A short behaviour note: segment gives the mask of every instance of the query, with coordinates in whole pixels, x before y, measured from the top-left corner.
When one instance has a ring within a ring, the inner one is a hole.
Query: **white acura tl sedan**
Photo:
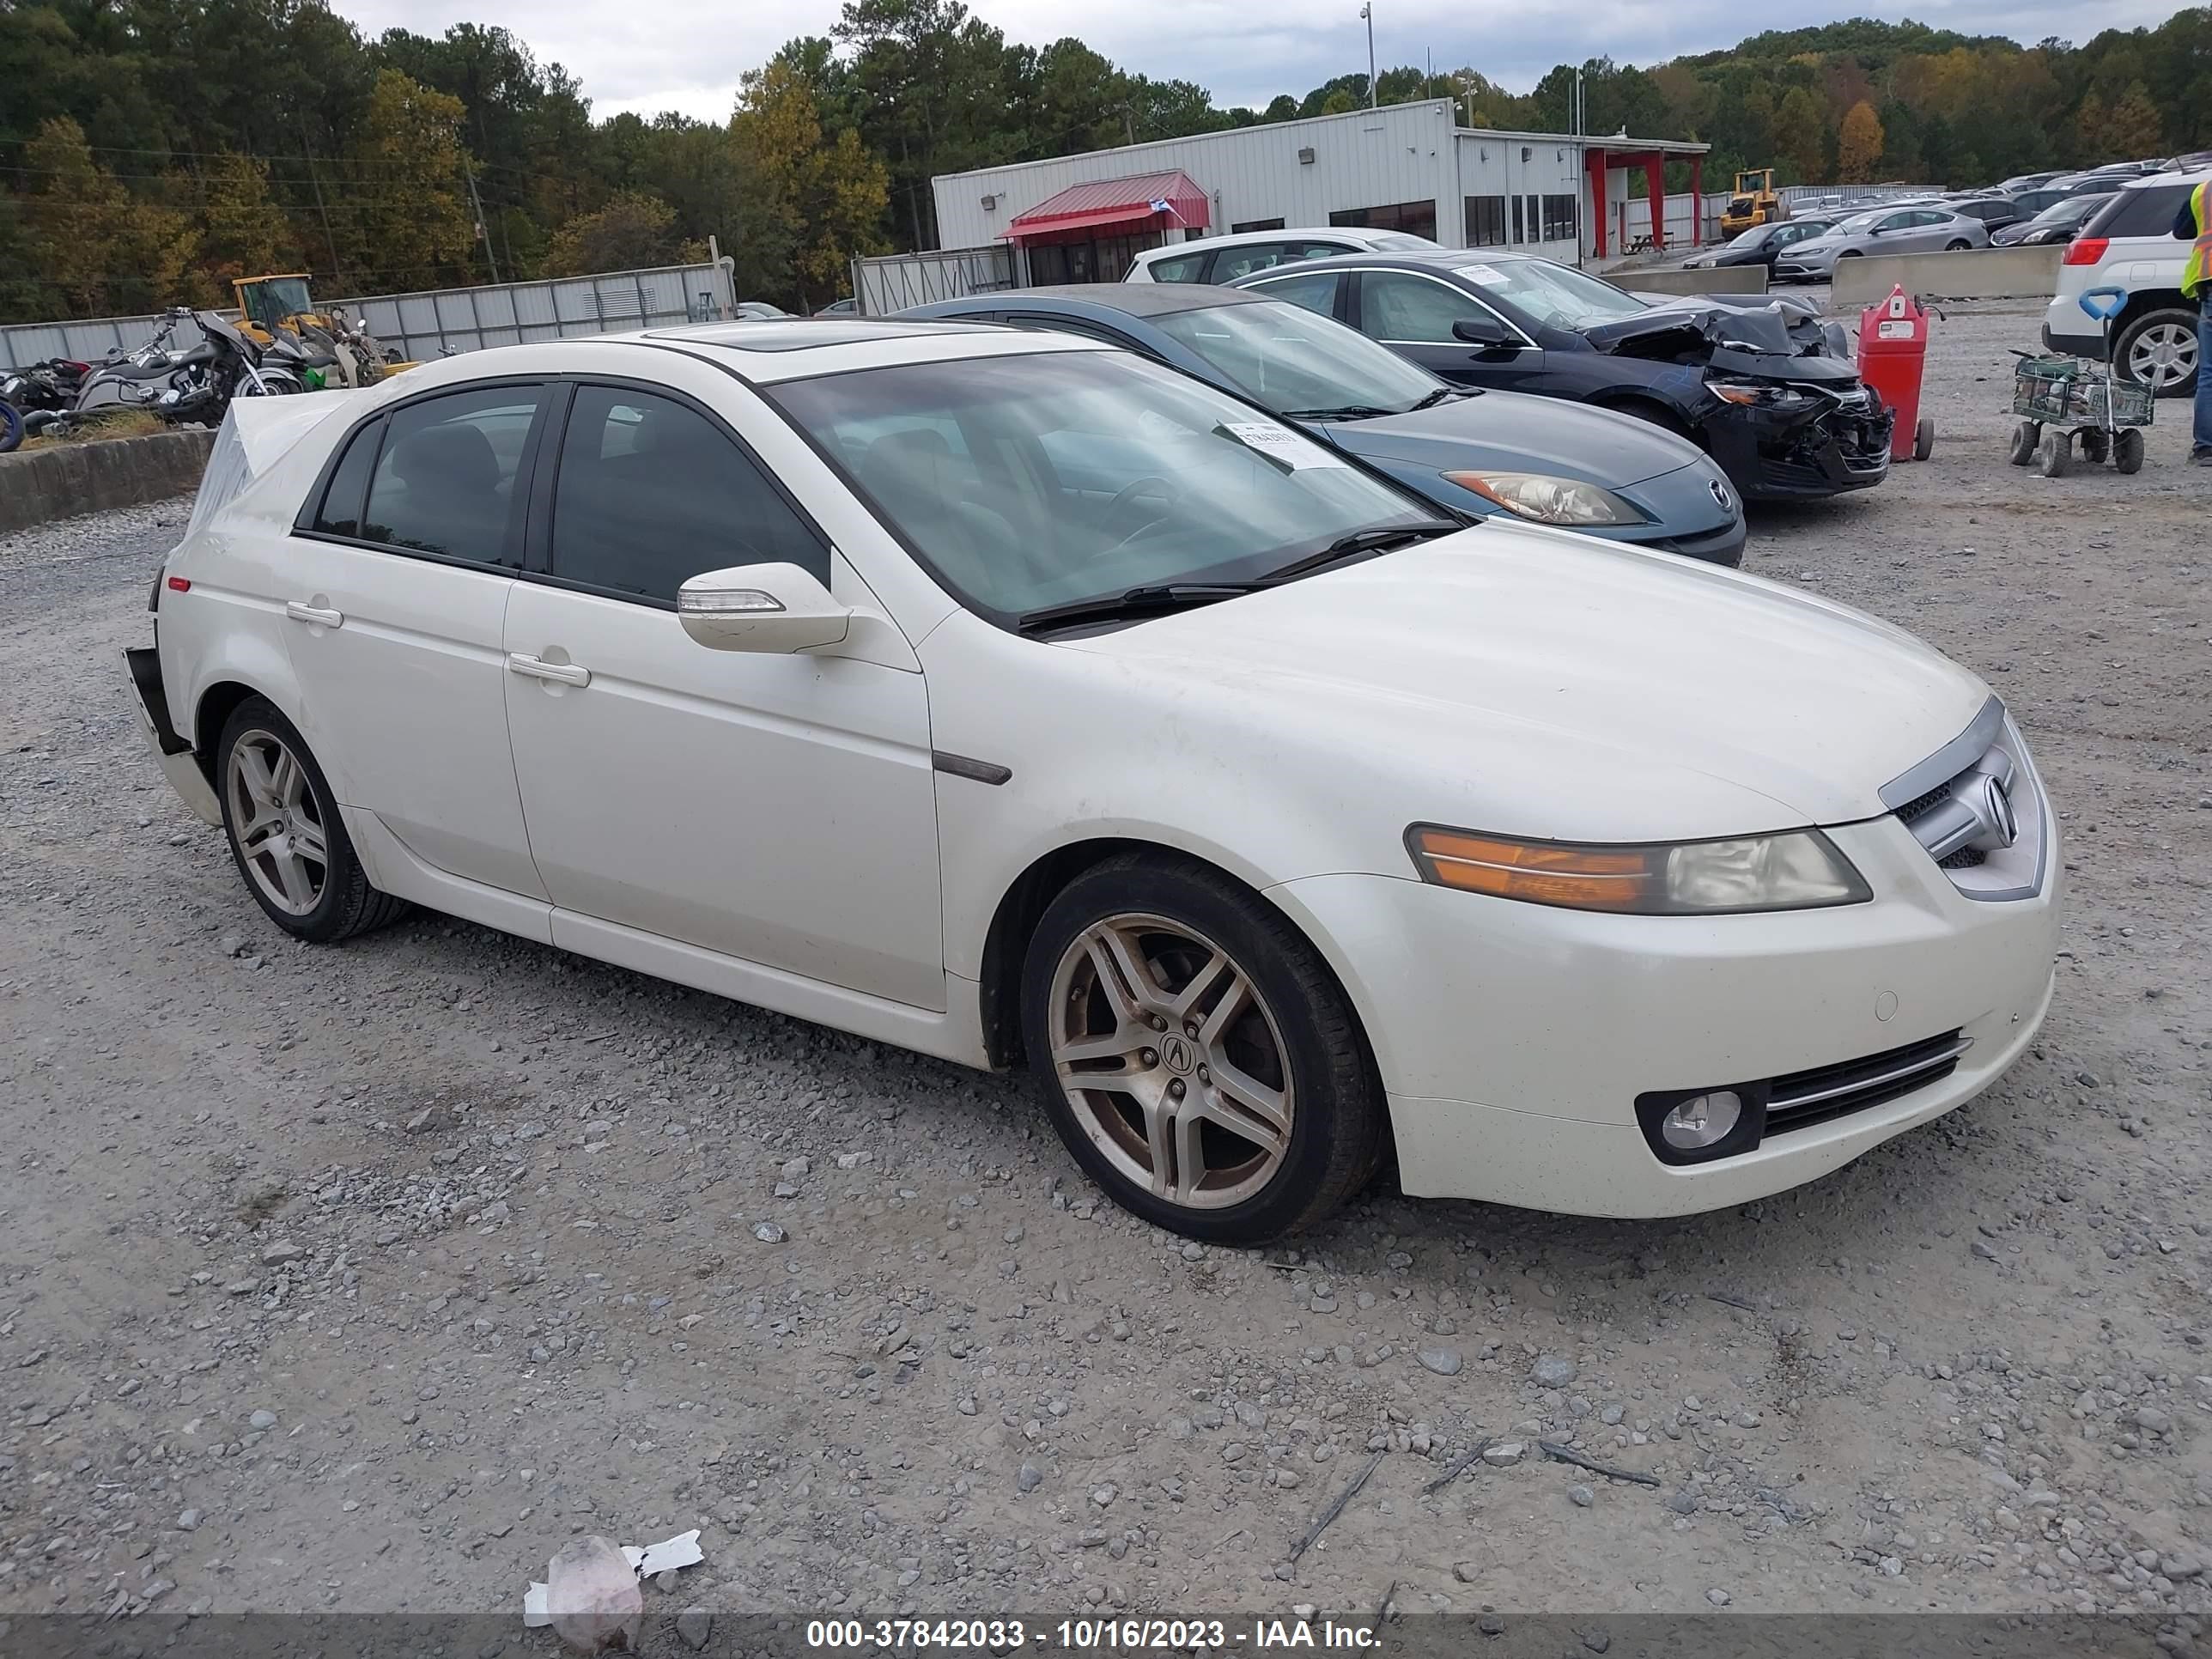
[[[1676,1215],[1760,1197],[1816,1176],[1987,1088],[2033,1039],[2050,999],[2059,860],[2053,815],[2019,731],[1980,680],[1894,628],[1808,595],[1680,557],[1501,521],[1460,525],[1256,409],[1132,355],[1068,336],[955,325],[775,321],[503,348],[424,366],[375,389],[235,409],[186,534],[155,585],[157,645],[127,653],[159,763],[190,805],[224,829],[247,892],[290,934],[336,942],[418,904],[626,967],[980,1068],[1026,1065],[1071,1154],[1131,1211],[1198,1237],[1252,1240],[1324,1217],[1394,1154],[1406,1190],[1620,1218]]]

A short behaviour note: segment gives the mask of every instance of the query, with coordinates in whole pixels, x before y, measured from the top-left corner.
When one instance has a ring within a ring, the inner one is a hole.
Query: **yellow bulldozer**
[[[283,273],[236,279],[233,283],[242,333],[258,345],[297,360],[305,353],[304,370],[320,374],[325,384],[361,386],[415,365],[397,362],[342,312],[317,310],[307,273]]]
[[[1737,172],[1732,196],[1720,219],[1720,228],[1723,238],[1731,238],[1749,228],[1774,222],[1789,217],[1788,206],[1777,193],[1773,186],[1774,169],[1771,167]]]

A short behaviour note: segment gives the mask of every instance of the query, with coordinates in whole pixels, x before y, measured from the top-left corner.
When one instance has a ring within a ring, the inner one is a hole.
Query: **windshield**
[[[1243,580],[1262,576],[1361,530],[1432,523],[1432,510],[1351,465],[1333,448],[1218,390],[1131,354],[1074,349],[903,365],[787,383],[767,390],[890,528],[965,605],[1003,624],[1030,611],[1152,584]]]
[[[1401,251],[1428,249],[1438,246],[1430,239],[1406,233],[1387,232],[1372,234],[1370,239],[1371,248],[1379,251],[1397,250]]]
[[[1471,264],[1455,268],[1459,276],[1473,283],[1484,295],[1499,299],[1539,323],[1575,330],[1640,314],[1651,307],[1619,289],[1570,268],[1541,259],[1516,259],[1491,264]]]
[[[1887,206],[1849,216],[1840,220],[1829,234],[1848,234],[1864,232],[1894,210]]]
[[[2033,224],[2041,226],[2074,222],[2086,216],[2089,210],[2102,204],[2101,198],[2084,196],[2068,198],[2046,208],[2034,217]]]
[[[1154,320],[1162,331],[1195,352],[1253,398],[1279,413],[1358,409],[1368,412],[1403,413],[1445,389],[1442,380],[1365,336],[1296,305],[1273,301],[1227,305],[1158,316]]]
[[[1742,249],[1758,246],[1776,234],[1778,227],[1770,224],[1750,228],[1738,234],[1725,244],[1727,247]]]
[[[271,327],[289,316],[310,310],[312,302],[307,279],[297,276],[270,278],[256,284],[249,284],[245,290],[249,319]]]

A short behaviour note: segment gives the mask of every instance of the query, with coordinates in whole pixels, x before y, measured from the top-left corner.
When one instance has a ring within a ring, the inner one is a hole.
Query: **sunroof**
[[[648,331],[645,338],[718,345],[752,351],[779,352],[901,337],[951,330],[981,331],[976,325],[951,323],[921,325],[839,319],[797,319],[722,323]]]

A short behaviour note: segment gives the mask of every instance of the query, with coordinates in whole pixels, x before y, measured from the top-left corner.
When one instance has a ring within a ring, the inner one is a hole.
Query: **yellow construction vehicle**
[[[1720,220],[1720,228],[1723,238],[1731,238],[1749,228],[1788,218],[1788,204],[1780,198],[1773,188],[1774,168],[1739,171],[1735,175],[1733,195]]]
[[[376,343],[341,313],[319,311],[314,305],[307,273],[283,273],[233,280],[241,332],[263,348],[277,344],[280,333],[307,345],[312,354],[333,356],[331,380],[339,385],[364,385],[414,365],[390,361]]]

